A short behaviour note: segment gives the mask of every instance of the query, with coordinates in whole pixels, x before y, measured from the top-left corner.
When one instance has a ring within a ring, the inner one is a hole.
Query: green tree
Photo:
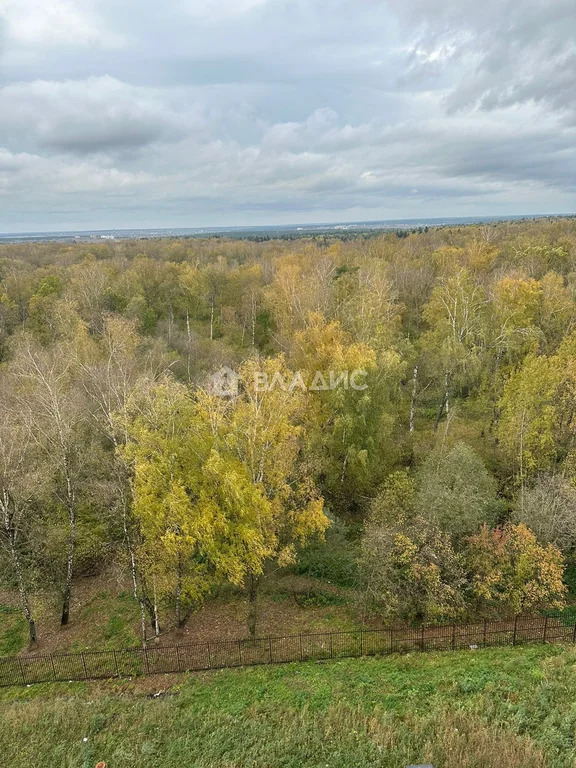
[[[413,516],[416,499],[416,489],[414,481],[407,471],[401,470],[389,474],[379,492],[370,504],[369,519],[370,523],[381,525],[393,525],[404,522]]]
[[[81,325],[77,334],[71,341],[63,341],[46,349],[40,347],[27,337],[22,338],[10,370],[17,383],[19,412],[43,459],[46,474],[51,478],[53,499],[58,511],[63,511],[66,519],[65,550],[65,573],[62,586],[62,604],[61,625],[69,624],[70,605],[77,553],[79,512],[90,479],[89,474],[95,467],[90,465],[84,428],[87,418],[84,396],[77,384],[77,371],[78,349],[87,342],[84,330]]]
[[[418,490],[416,501],[416,510],[420,515],[433,521],[456,538],[461,537],[474,531],[484,522],[495,524],[501,505],[497,497],[496,483],[482,461],[469,446],[459,442],[452,450],[445,454],[437,452],[431,454],[420,469],[417,475]]]
[[[259,489],[251,484],[243,468],[237,460],[224,464],[213,447],[214,441],[201,411],[182,385],[169,379],[153,388],[147,410],[140,409],[129,426],[130,438],[125,450],[133,466],[133,510],[139,524],[141,538],[138,554],[139,565],[154,587],[156,613],[158,593],[167,595],[174,606],[177,625],[182,626],[192,611],[199,606],[214,587],[226,580],[241,584],[249,567],[257,569],[267,551],[257,524],[260,516],[267,514],[266,502]]]
[[[338,512],[357,512],[363,508],[366,497],[371,497],[386,471],[394,462],[396,451],[392,438],[396,418],[394,404],[399,395],[404,366],[400,354],[388,347],[379,354],[367,344],[354,342],[336,321],[328,323],[319,314],[310,316],[308,327],[295,335],[291,360],[293,367],[301,371],[307,384],[313,387],[308,397],[306,415],[306,456],[311,474],[315,477],[327,501]],[[362,389],[336,382],[340,374],[353,378]],[[331,387],[331,376],[336,384]]]
[[[514,521],[523,523],[532,530],[540,542],[550,543],[562,551],[568,553],[573,552],[576,546],[576,489],[573,484],[561,475],[542,475],[537,478],[533,486],[525,489],[522,499],[518,499],[514,514]]]

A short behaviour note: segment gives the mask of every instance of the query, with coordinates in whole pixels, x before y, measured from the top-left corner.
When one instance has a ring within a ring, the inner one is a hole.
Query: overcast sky
[[[358,220],[425,216],[573,212],[576,208],[576,14],[573,0],[224,0],[0,0],[0,232],[62,229],[262,224]]]

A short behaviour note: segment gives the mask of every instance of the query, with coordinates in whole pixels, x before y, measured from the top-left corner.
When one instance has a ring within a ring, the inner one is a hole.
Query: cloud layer
[[[573,0],[485,0],[481,5],[467,0],[229,0],[170,0],[162,6],[147,0],[0,0],[0,231],[137,226],[191,226],[450,215],[567,212],[576,208],[576,36]]]

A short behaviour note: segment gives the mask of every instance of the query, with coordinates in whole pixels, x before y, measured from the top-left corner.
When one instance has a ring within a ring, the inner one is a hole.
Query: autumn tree
[[[521,490],[521,499],[526,484],[539,472],[552,471],[564,461],[574,446],[574,398],[576,394],[576,333],[566,336],[555,355],[529,355],[518,370],[510,377],[505,387],[500,401],[501,417],[498,429],[500,440],[505,453],[511,462]]]
[[[303,421],[308,395],[299,385],[293,386],[294,376],[281,357],[247,361],[238,371],[239,396],[223,402],[221,398],[205,393],[198,398],[198,417],[208,425],[216,439],[213,450],[217,453],[225,466],[240,462],[252,485],[266,502],[266,512],[262,511],[257,519],[257,531],[268,552],[261,562],[250,565],[247,575],[250,608],[248,622],[251,634],[255,634],[259,583],[265,561],[274,561],[279,565],[286,565],[295,561],[297,548],[316,535],[321,535],[330,523],[323,510],[323,501],[300,461],[305,435]]]
[[[524,612],[563,607],[567,589],[563,581],[564,560],[559,550],[551,544],[540,544],[534,533],[522,523],[491,529],[486,525],[468,540],[466,560],[471,576],[471,596],[476,600],[481,611],[493,611],[517,614]]]
[[[274,559],[282,565],[293,561],[297,545],[329,524],[322,511],[322,501],[308,481],[297,475],[296,465],[300,448],[301,429],[296,420],[301,407],[298,395],[278,388],[260,389],[255,386],[255,374],[265,372],[272,377],[284,370],[281,361],[269,360],[262,363],[248,362],[240,370],[242,396],[228,400],[201,390],[193,400],[184,388],[169,380],[155,390],[148,413],[137,415],[131,427],[131,441],[126,449],[134,465],[134,509],[142,529],[144,557],[156,578],[173,594],[177,620],[182,625],[190,611],[199,604],[215,585],[227,579],[238,586],[248,580],[251,605],[255,603],[257,586],[265,561]]]
[[[401,618],[416,622],[455,619],[464,609],[463,590],[465,583],[465,574],[461,560],[452,545],[449,535],[427,519],[416,517],[406,524],[391,526],[369,524],[366,528],[362,543],[362,570],[367,599],[387,616]]]
[[[429,327],[422,337],[420,344],[428,360],[428,365],[441,392],[436,423],[437,427],[442,416],[449,413],[452,395],[466,387],[477,378],[481,368],[484,345],[485,318],[488,302],[485,290],[468,270],[462,269],[442,279],[432,292],[431,299],[421,312]]]
[[[123,448],[128,441],[131,412],[141,399],[145,399],[156,381],[168,367],[168,360],[162,345],[146,340],[137,333],[135,323],[120,317],[107,315],[102,321],[102,332],[98,341],[89,346],[79,364],[80,381],[87,399],[88,412],[97,434],[105,441],[109,449],[103,458],[106,462],[107,482],[100,485],[107,486],[107,506],[113,516],[118,515],[125,547],[129,561],[133,593],[141,608],[143,641],[146,641],[145,610],[149,613],[153,627],[157,630],[154,611],[147,584],[137,559],[137,544],[140,533],[132,512],[130,480],[130,468]]]
[[[377,524],[383,526],[393,525],[407,521],[414,515],[416,498],[416,488],[413,478],[404,470],[399,470],[389,474],[378,493],[371,502],[368,520],[372,524]]]
[[[168,379],[153,389],[148,407],[138,411],[129,426],[130,438],[124,453],[133,466],[133,508],[141,535],[138,550],[139,565],[153,586],[154,614],[158,615],[158,593],[167,595],[174,607],[177,625],[182,626],[192,610],[198,607],[217,583],[244,571],[237,557],[225,557],[224,549],[238,542],[241,549],[245,541],[234,538],[230,518],[214,502],[206,486],[214,477],[213,471],[207,471],[212,457],[210,443],[204,442],[205,434],[197,431],[194,404],[184,387]],[[255,498],[244,509],[257,514],[259,506]],[[218,484],[212,483],[212,491],[218,491]]]

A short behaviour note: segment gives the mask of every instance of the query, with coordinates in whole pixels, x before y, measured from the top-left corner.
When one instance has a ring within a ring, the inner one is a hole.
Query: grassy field
[[[399,768],[413,762],[431,762],[438,768],[567,768],[574,765],[576,717],[576,650],[553,646],[423,654],[230,670],[191,676],[172,676],[102,683],[46,685],[0,690],[0,753],[6,766],[25,767],[92,768],[98,760],[105,760],[110,768],[352,768],[382,767]]]

